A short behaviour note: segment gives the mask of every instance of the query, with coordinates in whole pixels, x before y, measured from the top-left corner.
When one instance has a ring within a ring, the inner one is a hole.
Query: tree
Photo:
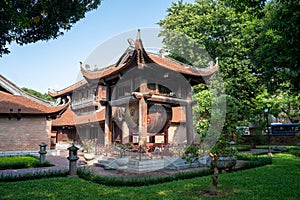
[[[299,66],[300,58],[300,51],[299,47],[300,41],[300,1],[294,0],[273,0],[268,3],[264,9],[264,16],[259,25],[259,34],[256,40],[251,57],[255,67],[254,69],[261,83],[264,83],[270,93],[275,94],[281,91],[287,92],[291,95],[299,93],[300,87],[300,70]]]
[[[220,99],[225,98],[227,105],[227,115],[221,137],[211,152],[212,159],[215,163],[224,148],[223,138],[233,133],[238,121],[250,120],[257,121],[263,112],[263,108],[267,107],[271,108],[271,113],[275,116],[284,115],[293,122],[299,120],[299,78],[299,46],[300,2],[291,0],[273,0],[269,1],[261,0],[195,0],[195,4],[188,4],[181,1],[172,4],[165,18],[158,23],[165,30],[160,34],[165,37],[163,41],[171,56],[194,66],[203,67],[207,61],[200,56],[195,56],[195,45],[178,38],[177,34],[172,34],[167,30],[172,30],[186,35],[199,46],[203,46],[212,58],[219,57],[220,69],[224,82],[226,94],[221,95]],[[198,132],[203,136],[215,133],[214,127],[209,131],[209,125],[213,119],[213,110],[210,110],[209,101],[215,101],[211,93],[201,86],[193,88],[198,98],[198,105],[194,107],[205,117],[197,117],[194,124]],[[216,193],[216,186],[218,182],[218,171],[214,172],[212,193]],[[215,110],[222,113],[222,110]]]
[[[239,120],[241,121],[250,116],[254,108],[253,103],[256,94],[260,93],[262,88],[259,85],[257,77],[253,75],[253,65],[249,55],[250,55],[253,48],[253,43],[256,39],[257,35],[255,31],[256,16],[252,16],[249,12],[239,12],[233,7],[228,5],[228,1],[212,0],[196,0],[194,4],[185,4],[181,2],[172,4],[172,7],[168,9],[168,13],[165,19],[161,20],[159,23],[161,27],[167,30],[171,30],[184,34],[200,46],[203,46],[208,53],[213,58],[219,58],[220,71],[224,81],[225,89],[225,93],[237,100],[240,106],[238,112]],[[176,39],[176,34],[172,35],[162,31],[161,35],[165,36],[164,41],[166,48],[170,49],[171,54],[180,54],[177,57],[189,58],[186,60],[192,60],[190,64],[201,67],[205,64],[199,64],[199,59],[194,60],[190,58],[195,58],[194,54],[186,49],[190,48],[190,44],[186,44],[184,41]]]
[[[20,89],[22,89],[22,90],[28,93],[41,99],[43,99],[47,101],[54,101],[54,100],[49,94],[45,93],[43,94],[35,90],[24,87]]]
[[[226,93],[236,99],[239,103],[239,121],[255,119],[256,116],[264,111],[258,109],[258,107],[256,97],[264,93],[265,87],[270,95],[267,100],[280,103],[281,112],[285,113],[291,121],[295,121],[299,120],[299,112],[295,103],[290,104],[297,101],[300,88],[300,70],[299,65],[300,53],[299,49],[300,25],[300,2],[293,0],[273,0],[269,1],[261,0],[196,0],[194,4],[186,4],[181,1],[172,4],[171,8],[169,8],[167,16],[159,22],[162,28],[184,34],[200,46],[204,47],[212,58],[219,57],[220,68],[226,87]],[[177,39],[176,34],[167,34],[165,30],[161,35],[165,36],[164,40],[165,46],[169,49],[172,56],[195,66],[203,67],[203,61],[192,52],[194,45],[187,44],[185,41]],[[275,114],[278,110],[274,107]],[[281,98],[287,96],[290,98]],[[281,99],[280,102],[276,100]]]
[[[102,0],[24,0],[5,0],[0,2],[0,46],[1,44],[0,53],[0,57],[10,52],[7,45],[14,41],[18,44],[22,45],[36,42],[40,40],[46,40],[55,39],[63,34],[65,30],[70,30],[73,24],[85,17],[85,14],[90,11],[97,8],[100,4]]]
[[[217,190],[219,170],[217,164],[218,160],[220,156],[235,156],[236,151],[230,147],[229,141],[234,141],[238,142],[236,127],[238,122],[238,113],[239,103],[232,97],[226,94],[220,93],[219,88],[220,84],[218,79],[214,78],[210,86],[199,85],[193,88],[195,93],[194,98],[198,101],[197,105],[193,107],[194,115],[194,125],[197,133],[201,135],[200,147],[194,146],[188,147],[188,152],[192,153],[186,158],[189,160],[193,160],[201,155],[200,152],[200,148],[204,151],[209,151],[209,155],[211,158],[211,167],[213,170],[212,183],[210,189],[210,195],[217,195]],[[217,133],[221,131],[221,135]],[[226,104],[226,107],[223,105]],[[223,126],[223,128],[219,128]]]
[[[198,67],[203,67],[207,61],[200,56],[196,56],[194,40],[199,46],[204,48],[213,59],[219,57],[220,68],[225,88],[225,93],[218,91],[218,86],[212,86],[210,91],[202,90],[206,88],[202,86],[194,86],[195,96],[198,100],[198,104],[194,109],[200,113],[194,124],[198,132],[202,134],[202,141],[209,146],[215,145],[209,154],[212,159],[212,166],[214,170],[213,178],[210,193],[215,195],[218,182],[218,169],[216,164],[220,155],[226,152],[228,148],[228,142],[236,132],[236,123],[250,117],[254,109],[255,96],[263,89],[259,85],[257,77],[253,73],[253,64],[250,58],[253,42],[257,40],[257,35],[255,27],[256,21],[260,15],[260,12],[250,8],[251,4],[244,4],[230,5],[235,1],[225,0],[196,0],[194,4],[184,4],[180,1],[172,4],[165,19],[161,20],[159,23],[161,27],[168,31],[161,31],[161,35],[165,37],[163,41],[171,56]],[[168,30],[176,31],[186,35],[192,39],[189,41],[178,38],[176,33],[172,34]],[[222,121],[222,114],[226,113],[226,120]],[[220,124],[221,124],[225,126],[219,131]],[[216,105],[220,105],[215,109],[211,109]],[[255,4],[255,8],[261,4]],[[224,111],[224,103],[227,104]]]
[[[267,106],[270,108],[270,113],[276,117],[289,119],[292,122],[299,122],[300,118],[299,101],[300,81],[300,70],[299,66],[300,52],[299,48],[300,40],[300,2],[292,0],[273,0],[268,2],[263,10],[264,16],[257,25],[258,32],[258,37],[253,41],[254,45],[250,57],[253,63],[253,70],[259,81],[265,88],[257,98],[256,107]]]
[[[256,100],[255,104],[257,107],[257,111],[262,110],[265,108],[269,108],[272,115],[277,118],[284,119],[288,119],[290,122],[295,123],[299,122],[300,116],[300,94],[295,94],[293,95],[289,94],[289,91],[278,91],[274,94],[269,93],[267,89],[265,89],[262,93],[256,96]],[[261,113],[257,113],[258,115]]]

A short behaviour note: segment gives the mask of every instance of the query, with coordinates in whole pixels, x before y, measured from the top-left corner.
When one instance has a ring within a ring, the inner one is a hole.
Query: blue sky
[[[172,0],[104,0],[98,9],[88,13],[85,18],[75,24],[72,29],[56,40],[44,41],[22,46],[12,44],[10,47],[11,53],[0,58],[0,73],[19,87],[25,87],[33,89],[43,93],[47,92],[48,88],[60,90],[76,82],[80,68],[79,62],[84,61],[97,46],[102,44],[113,37],[125,32],[147,28],[158,28],[157,22],[165,17],[167,8],[171,6]],[[186,0],[183,2],[194,2],[191,0]],[[124,38],[125,42],[128,39]]]

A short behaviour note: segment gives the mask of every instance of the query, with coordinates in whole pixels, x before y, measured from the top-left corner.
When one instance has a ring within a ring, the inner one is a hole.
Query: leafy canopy
[[[26,92],[41,99],[43,99],[47,101],[54,101],[54,100],[49,94],[45,93],[43,94],[35,90],[24,87],[21,88],[21,89]]]
[[[279,111],[292,121],[299,121],[299,111],[297,101],[299,99],[300,81],[300,71],[299,64],[300,54],[299,50],[300,10],[300,2],[293,0],[273,0],[269,1],[261,0],[197,0],[192,4],[180,2],[174,3],[168,10],[167,16],[159,22],[160,26],[165,29],[180,32],[195,41],[199,46],[203,46],[212,58],[219,58],[220,71],[224,81],[225,93],[235,99],[239,107],[237,115],[239,121],[250,120],[260,116],[263,111],[264,101],[271,101],[270,113],[278,116]],[[184,58],[188,58],[189,64],[200,67],[203,60],[194,57],[193,51],[193,47],[187,50],[189,45],[177,39],[175,35],[165,34],[164,44],[172,53],[177,54],[185,50],[188,53],[180,53]],[[259,101],[257,97],[264,97],[263,101]],[[263,95],[266,90],[269,96]]]
[[[0,58],[3,54],[7,54],[10,52],[7,45],[14,41],[18,44],[21,45],[32,43],[42,40],[46,40],[55,39],[63,34],[65,30],[70,30],[73,24],[85,17],[87,12],[97,8],[100,4],[102,0],[16,0],[2,0],[0,3],[0,46]]]

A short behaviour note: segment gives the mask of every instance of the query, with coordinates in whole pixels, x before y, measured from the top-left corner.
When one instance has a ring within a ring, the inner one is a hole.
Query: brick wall
[[[294,136],[296,135],[270,135],[270,144],[273,145],[297,145],[298,139]],[[253,143],[254,139],[254,136],[252,135],[245,135],[243,136],[244,142],[244,144],[249,144]],[[263,135],[262,138],[262,144],[266,145],[268,141],[268,137],[267,135]],[[260,145],[259,143],[258,145]]]
[[[20,151],[35,150],[39,150],[39,144],[44,141],[48,145],[47,148],[49,150],[50,146],[51,121],[47,121],[44,116],[33,117],[25,116],[19,121],[15,118],[10,119],[3,117],[0,118],[0,151]]]

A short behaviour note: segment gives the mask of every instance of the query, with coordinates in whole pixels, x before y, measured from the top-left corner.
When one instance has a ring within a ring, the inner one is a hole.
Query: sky
[[[159,29],[157,22],[164,18],[167,14],[166,10],[171,6],[172,0],[103,0],[98,9],[87,13],[85,18],[75,24],[72,29],[68,31],[62,36],[54,40],[42,41],[21,46],[12,43],[9,48],[11,53],[0,58],[0,74],[2,75],[19,87],[25,87],[36,90],[42,93],[47,93],[48,89],[61,90],[75,83],[78,79],[80,72],[80,61],[84,62],[95,49],[123,33],[132,32],[136,33],[138,29],[141,29],[141,36],[143,40],[143,29],[149,28]],[[183,2],[194,2],[191,0],[186,0]],[[125,50],[123,46],[120,46],[120,50]],[[124,40],[128,45],[126,36]],[[115,44],[113,48],[118,48]]]

